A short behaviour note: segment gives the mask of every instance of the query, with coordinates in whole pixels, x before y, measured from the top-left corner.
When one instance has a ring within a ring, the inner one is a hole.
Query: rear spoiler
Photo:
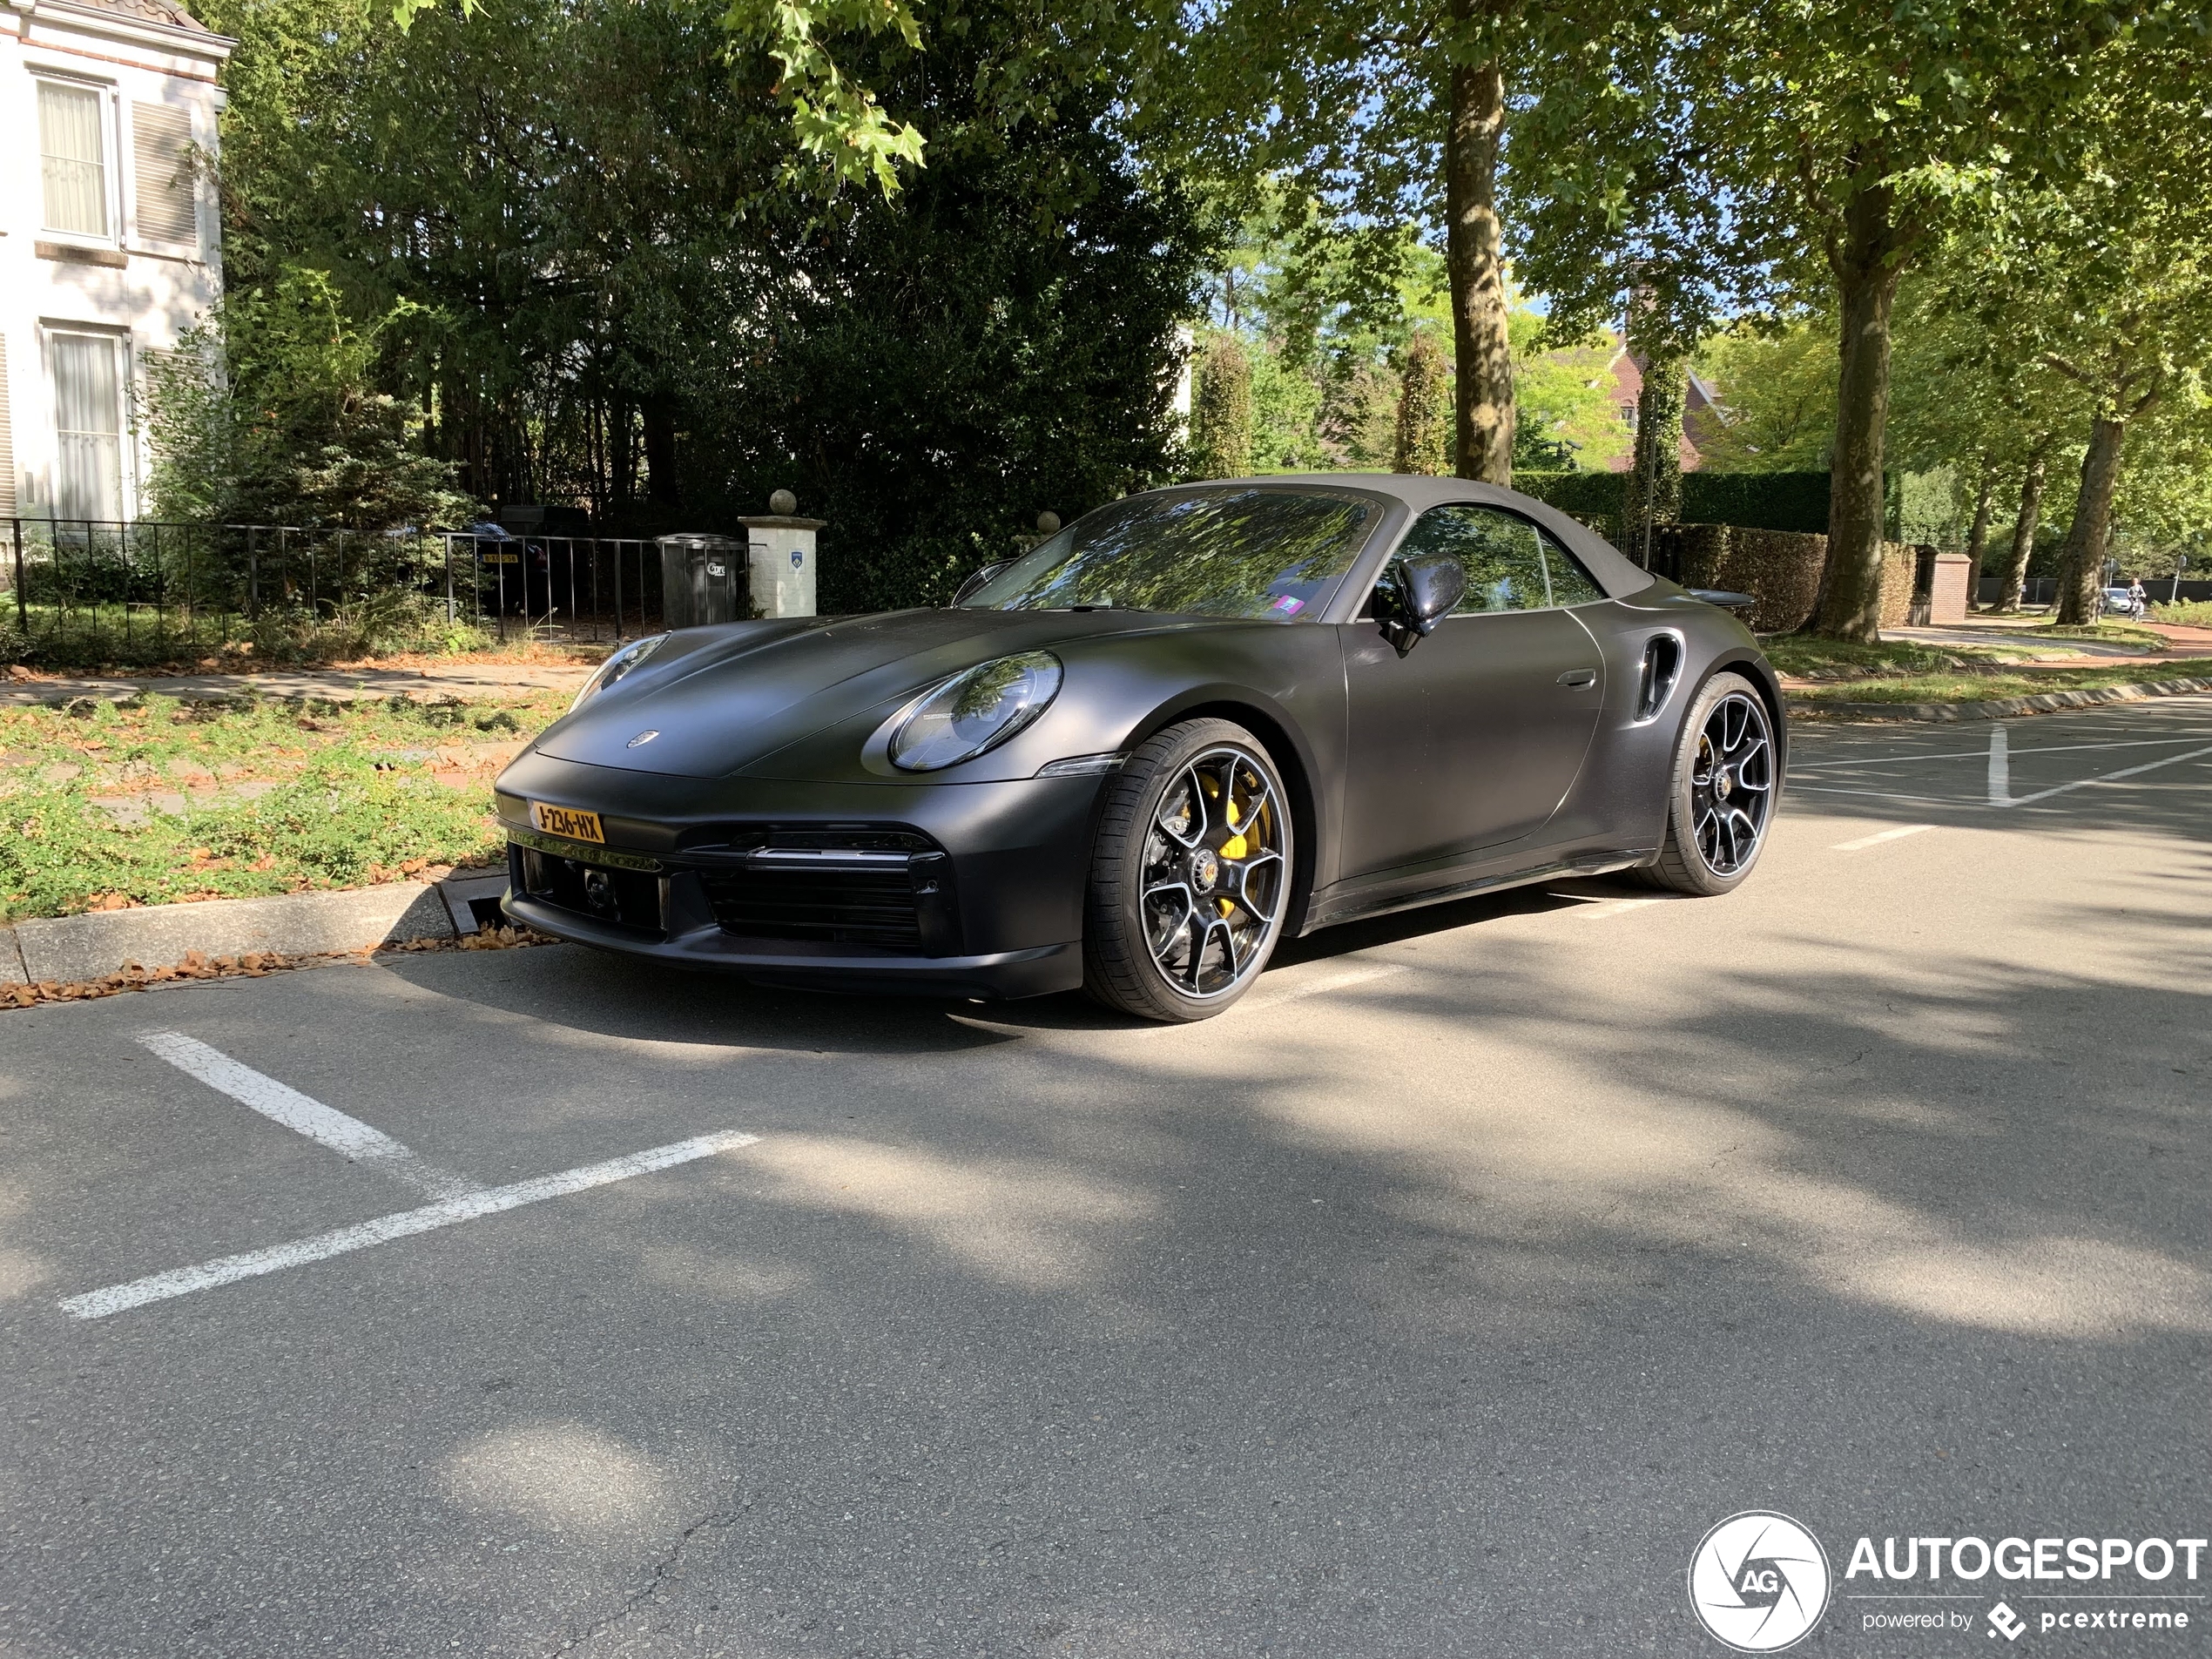
[[[1688,590],[1689,597],[1736,613],[1754,609],[1758,602],[1756,596],[1745,593],[1717,590],[1691,589]]]

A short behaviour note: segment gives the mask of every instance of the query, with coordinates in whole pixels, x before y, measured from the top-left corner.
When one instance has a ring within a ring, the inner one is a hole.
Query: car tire
[[[1220,1014],[1245,993],[1266,965],[1286,920],[1294,860],[1291,814],[1282,779],[1265,748],[1245,729],[1228,721],[1206,718],[1170,725],[1137,746],[1106,787],[1088,883],[1083,947],[1086,990],[1096,1000],[1127,1015],[1162,1022],[1191,1022]]]
[[[1647,883],[1689,896],[1714,896],[1731,891],[1747,879],[1766,844],[1777,802],[1780,781],[1772,715],[1756,685],[1741,675],[1723,671],[1708,679],[1690,703],[1678,738],[1670,777],[1665,833],[1658,859],[1642,872]]]

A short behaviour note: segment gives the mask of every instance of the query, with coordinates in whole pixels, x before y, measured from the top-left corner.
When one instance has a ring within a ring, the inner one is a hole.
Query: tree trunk
[[[1653,526],[1678,520],[1682,491],[1680,447],[1686,390],[1687,364],[1683,358],[1652,352],[1642,371],[1632,469],[1626,476],[1622,530],[1625,548],[1638,563],[1649,569]]]
[[[1502,485],[1510,483],[1514,421],[1514,379],[1495,182],[1506,111],[1502,68],[1494,58],[1477,66],[1452,66],[1450,119],[1446,147],[1448,272],[1454,324],[1457,475]],[[1474,0],[1453,0],[1453,19],[1463,23],[1474,14]]]
[[[1425,329],[1416,334],[1406,354],[1401,374],[1393,465],[1393,472],[1410,475],[1437,475],[1446,472],[1441,414],[1446,393],[1444,357],[1431,332]]]
[[[1971,611],[1974,607],[1982,565],[1986,551],[1993,502],[1994,476],[1986,460],[1980,466],[1976,509],[1966,550],[1969,566],[1966,585],[1966,608]]]
[[[625,514],[636,504],[637,485],[634,407],[625,399],[616,399],[612,405],[610,423],[610,491],[615,513]]]
[[[2089,445],[2082,463],[2080,489],[2061,560],[2056,622],[2061,625],[2078,625],[2090,621],[2094,615],[2094,595],[2102,582],[2102,565],[2108,540],[2111,506],[2119,472],[2127,427],[2126,421],[2101,415],[2094,421]]]
[[[1833,257],[1841,306],[1838,425],[1831,468],[1831,499],[1827,557],[1812,631],[1821,636],[1871,643],[1878,641],[1884,546],[1884,446],[1889,397],[1892,308],[1902,264],[1898,256],[1892,193],[1881,185],[1856,190],[1846,210],[1844,233]]]
[[[2015,522],[2002,591],[1995,610],[2003,612],[2016,612],[2020,605],[2027,569],[2040,523],[2046,475],[2046,459],[2040,448],[2032,456],[2023,480],[2020,508]]]
[[[656,394],[643,400],[644,432],[647,496],[653,508],[672,510],[679,504],[680,492],[677,455],[675,400],[666,394]]]

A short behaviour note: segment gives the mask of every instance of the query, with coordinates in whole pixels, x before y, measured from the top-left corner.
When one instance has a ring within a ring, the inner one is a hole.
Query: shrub
[[[1676,578],[1685,586],[1751,593],[1759,601],[1745,619],[1756,633],[1787,634],[1803,628],[1812,616],[1827,547],[1826,536],[1705,523],[1655,526],[1655,567],[1680,572]]]
[[[1192,470],[1197,478],[1232,478],[1246,475],[1251,469],[1252,434],[1251,369],[1243,345],[1232,335],[1222,334],[1207,342],[1197,368],[1190,427]]]

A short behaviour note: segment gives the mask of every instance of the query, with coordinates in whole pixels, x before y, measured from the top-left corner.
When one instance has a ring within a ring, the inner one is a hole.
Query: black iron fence
[[[0,567],[0,656],[145,658],[252,642],[270,655],[341,648],[348,637],[389,646],[419,635],[428,642],[466,630],[502,641],[529,637],[614,643],[658,630],[663,603],[658,548],[639,538],[412,529],[377,533],[280,526],[7,519]]]

